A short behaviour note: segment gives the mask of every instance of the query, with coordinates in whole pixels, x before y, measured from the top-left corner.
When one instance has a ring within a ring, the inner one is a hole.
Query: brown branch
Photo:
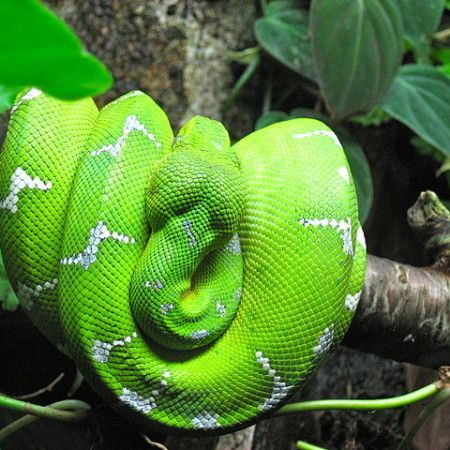
[[[344,345],[363,351],[430,368],[437,368],[450,362],[450,353],[450,214],[433,192],[423,192],[413,207],[408,212],[408,219],[411,226],[423,241],[425,250],[435,261],[431,267],[418,268],[369,255],[364,288],[360,303],[350,328],[344,340]]]
[[[19,396],[18,396],[13,397],[20,400],[31,399],[29,398],[34,398],[46,392],[51,392],[55,386],[59,383],[64,376],[65,375],[62,371],[50,384],[34,392],[27,394]]]

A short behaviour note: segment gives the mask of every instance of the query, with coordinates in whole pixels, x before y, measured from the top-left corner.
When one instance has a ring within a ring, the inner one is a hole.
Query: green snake
[[[349,324],[361,294],[366,258],[364,236],[359,221],[354,183],[341,145],[335,134],[324,124],[314,119],[293,119],[257,130],[231,146],[227,131],[219,122],[200,116],[187,121],[175,138],[165,113],[150,97],[139,91],[132,91],[99,110],[91,98],[65,103],[32,88],[21,95],[13,108],[0,161],[0,237],[6,269],[22,305],[36,326],[54,343],[69,354],[96,392],[117,410],[147,428],[187,435],[223,434],[265,418],[290,399],[333,346],[337,345]]]

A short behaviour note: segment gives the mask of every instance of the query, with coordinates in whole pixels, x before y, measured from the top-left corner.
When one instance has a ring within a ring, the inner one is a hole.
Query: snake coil
[[[294,119],[256,131],[232,146],[222,124],[203,117],[192,118],[174,138],[166,115],[149,96],[137,91],[124,95],[99,111],[91,99],[63,103],[33,88],[22,95],[14,106],[0,162],[0,234],[5,266],[22,305],[38,328],[71,356],[94,389],[113,406],[135,421],[163,431],[184,434],[222,434],[255,422],[284,404],[301,386],[326,353],[339,342],[350,321],[360,296],[365,267],[364,237],[359,223],[354,185],[341,144],[333,132],[322,123],[311,119]]]

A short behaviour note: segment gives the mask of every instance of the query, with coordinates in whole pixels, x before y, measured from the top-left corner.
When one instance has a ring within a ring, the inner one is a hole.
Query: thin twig
[[[67,392],[67,397],[71,398],[78,390],[81,386],[84,380],[84,377],[80,370],[77,367],[74,380],[71,386]]]
[[[437,32],[433,35],[433,39],[440,42],[444,42],[450,39],[450,28],[448,28]]]
[[[31,393],[19,396],[14,396],[14,398],[20,400],[24,400],[37,397],[38,396],[46,392],[51,392],[56,384],[58,384],[64,376],[64,372],[62,372],[49,384],[43,388]]]
[[[168,450],[167,447],[160,443],[154,441],[149,438],[149,437],[142,433],[140,433],[144,440],[152,446],[162,450]]]

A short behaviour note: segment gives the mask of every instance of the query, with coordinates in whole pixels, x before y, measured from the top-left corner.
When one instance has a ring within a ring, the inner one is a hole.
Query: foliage
[[[312,62],[308,24],[308,12],[296,7],[296,2],[285,0],[277,0],[268,4],[266,12],[266,16],[256,20],[254,29],[257,40],[264,49],[283,64],[301,75],[313,80],[316,78]]]
[[[450,114],[450,79],[430,65],[409,64],[403,66],[395,79],[390,91],[383,104],[385,111],[395,118],[411,128],[424,140],[434,146],[445,155],[450,155],[450,128],[449,124]]]
[[[360,146],[350,134],[350,123],[368,127],[382,127],[388,120],[397,120],[408,126],[417,137],[411,141],[411,148],[427,149],[427,154],[440,162],[445,161],[440,173],[450,169],[450,30],[438,28],[445,26],[444,11],[450,7],[447,0],[312,0],[308,9],[297,0],[261,1],[263,16],[255,22],[255,36],[262,49],[279,62],[297,74],[275,87],[276,80],[266,88],[262,115],[255,124],[257,128],[295,116],[296,106],[309,107],[301,112],[310,116],[312,107],[338,134],[348,154],[357,189],[362,219],[366,218],[372,198],[372,184],[366,159]],[[267,56],[261,67],[269,67],[272,73],[280,72],[279,65],[274,65]]]
[[[403,49],[403,24],[399,6],[390,0],[365,0],[359,1],[337,0],[313,0],[311,8],[311,26],[313,59],[318,73],[320,87],[325,101],[332,116],[342,119],[352,114],[366,111],[376,104],[386,93],[398,69]]]
[[[416,60],[425,62],[428,61],[428,55],[430,51],[432,36],[440,24],[445,4],[444,0],[428,0],[424,2],[421,0],[397,0],[403,12],[405,37],[416,53]]]
[[[54,96],[69,100],[97,94],[109,88],[113,82],[111,76],[103,64],[85,50],[77,37],[66,24],[50,11],[35,0],[21,0],[20,13],[15,0],[1,0],[0,5],[0,67],[0,112],[10,107],[19,91],[26,87],[31,86],[39,88]]]

